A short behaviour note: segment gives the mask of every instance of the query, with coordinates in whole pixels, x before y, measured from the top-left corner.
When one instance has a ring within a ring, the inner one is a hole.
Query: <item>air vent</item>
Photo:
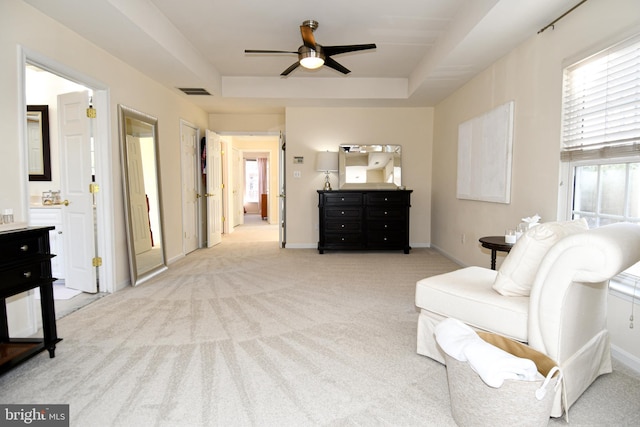
[[[189,95],[211,95],[206,89],[202,88],[177,88],[186,94]]]

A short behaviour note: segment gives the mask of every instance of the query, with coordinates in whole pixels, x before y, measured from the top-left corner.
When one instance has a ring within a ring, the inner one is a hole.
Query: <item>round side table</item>
[[[496,263],[496,255],[497,251],[505,252],[509,253],[514,244],[509,244],[505,242],[504,236],[487,236],[485,237],[480,237],[479,241],[483,247],[491,250],[491,269],[495,271]]]

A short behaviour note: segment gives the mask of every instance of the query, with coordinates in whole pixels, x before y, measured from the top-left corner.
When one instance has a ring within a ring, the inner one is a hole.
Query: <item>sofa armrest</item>
[[[534,348],[547,354],[559,363],[573,354],[599,331],[606,329],[608,280],[640,260],[640,226],[628,223],[616,223],[565,237],[553,246],[545,256],[538,271],[531,291],[528,328],[529,344]]]

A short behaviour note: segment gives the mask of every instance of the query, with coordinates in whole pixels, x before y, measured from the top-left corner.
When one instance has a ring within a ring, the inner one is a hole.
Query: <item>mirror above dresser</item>
[[[402,186],[401,146],[393,144],[341,144],[339,148],[339,189],[396,189]]]

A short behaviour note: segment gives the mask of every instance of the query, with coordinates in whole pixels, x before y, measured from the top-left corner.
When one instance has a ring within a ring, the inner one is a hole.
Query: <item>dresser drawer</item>
[[[337,208],[331,207],[333,208],[327,208],[324,210],[325,214],[325,218],[332,221],[338,218],[360,220],[362,213],[362,208],[352,207]]]
[[[406,222],[403,220],[386,220],[388,221],[380,220],[370,221],[367,224],[367,230],[371,232],[382,232],[387,231],[391,232],[402,231],[406,230]]]
[[[325,225],[325,230],[328,232],[360,232],[362,228],[362,225],[360,221],[328,221]]]
[[[401,219],[405,218],[406,214],[406,209],[402,207],[389,206],[391,207],[370,207],[367,211],[367,219],[377,220],[380,219]]]
[[[362,245],[362,233],[325,233],[325,244],[330,245],[342,244],[349,245]]]
[[[377,231],[375,232],[369,232],[367,238],[368,236],[368,245],[373,247],[396,246],[404,242],[405,238],[402,233],[394,232],[385,233],[384,231]]]
[[[362,193],[325,193],[323,197],[324,197],[324,202],[326,206],[345,205],[355,205],[357,206],[362,205],[363,196]]]
[[[366,204],[370,206],[375,205],[397,204],[401,204],[406,203],[406,195],[401,192],[383,192],[381,193],[371,192],[366,194]]]

